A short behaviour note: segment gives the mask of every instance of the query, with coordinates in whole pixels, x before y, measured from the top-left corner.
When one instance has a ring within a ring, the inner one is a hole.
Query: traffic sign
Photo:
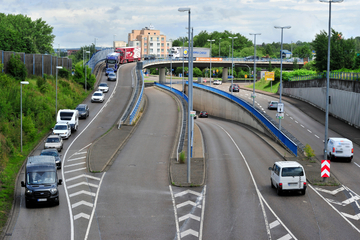
[[[195,117],[196,115],[196,111],[190,111],[190,115],[191,117]]]
[[[284,103],[278,103],[277,112],[279,113],[283,113],[284,111]]]
[[[330,177],[330,160],[322,160],[321,163],[321,177]]]
[[[284,113],[277,113],[276,116],[276,118],[281,119],[285,118],[284,117]]]

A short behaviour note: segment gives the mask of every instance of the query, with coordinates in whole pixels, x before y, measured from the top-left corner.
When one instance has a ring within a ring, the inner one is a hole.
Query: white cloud
[[[91,0],[80,0],[76,1],[64,0],[33,0],[29,1],[15,0],[0,0],[3,14],[23,14],[35,19],[41,18],[48,24],[54,27],[53,33],[56,37],[53,45],[66,48],[77,47],[92,44],[97,37],[97,46],[111,46],[115,34],[115,39],[127,41],[128,33],[135,29],[140,29],[151,24],[172,39],[187,35],[185,28],[188,24],[188,13],[177,12],[179,7],[191,7],[191,24],[196,34],[203,30],[210,32],[216,31],[221,32],[225,30],[239,33],[251,40],[249,33],[262,33],[257,38],[257,43],[280,42],[280,30],[274,29],[275,25],[285,26],[289,24],[292,28],[284,31],[284,42],[312,41],[321,30],[328,30],[328,4],[319,2],[319,0],[225,0],[220,2],[212,0],[204,1],[176,0],[141,0],[106,2]],[[345,38],[360,36],[360,29],[356,27],[360,19],[359,11],[360,1],[356,0],[346,0],[341,3],[332,4],[332,27],[337,31],[342,32]]]

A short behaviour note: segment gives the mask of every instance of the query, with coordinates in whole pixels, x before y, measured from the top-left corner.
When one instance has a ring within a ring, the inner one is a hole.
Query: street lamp
[[[23,144],[22,131],[22,85],[26,85],[30,83],[27,81],[22,81],[20,82],[21,84],[21,110],[20,114],[21,118],[21,152],[23,151],[22,142]]]
[[[234,79],[233,70],[233,45],[234,39],[236,39],[239,37],[228,37],[232,39],[232,71],[231,86],[231,94],[233,94],[233,77]]]
[[[113,36],[113,47],[115,50],[115,36],[117,36],[115,33]]]
[[[320,0],[320,2],[328,2],[329,4],[329,14],[328,33],[328,47],[327,66],[327,75],[326,94],[326,113],[325,118],[326,116],[325,123],[325,132],[324,151],[324,159],[327,159],[327,153],[326,148],[328,136],[328,125],[329,105],[329,85],[330,65],[330,51],[331,27],[331,3],[340,3],[344,1],[342,0]]]
[[[86,79],[87,75],[87,67],[85,64],[85,91],[87,91],[87,83]],[[90,54],[90,51],[87,51],[85,52]],[[86,57],[87,57],[87,56],[86,55]]]
[[[253,92],[252,96],[253,100],[253,106],[255,109],[255,97],[256,97],[255,93],[255,89],[256,75],[256,35],[261,35],[261,33],[250,33],[250,35],[254,35],[254,69],[253,80],[254,78],[253,85]]]
[[[170,74],[170,88],[172,91],[172,60],[173,56],[171,54],[170,61],[170,69],[171,73]],[[172,39],[170,39],[170,40],[172,44]]]
[[[58,79],[57,81],[58,75],[58,69],[62,69],[64,67],[60,66],[56,66],[56,108],[55,117],[57,113],[57,95],[58,85],[57,87]]]
[[[220,54],[220,48],[221,38],[219,38],[219,59],[221,55]]]
[[[94,46],[95,50],[94,48],[96,54],[97,51],[96,50],[96,40],[98,40],[98,38],[94,38],[94,43],[95,45]]]
[[[278,26],[274,26],[274,28],[279,29],[281,29],[281,43],[280,60],[281,58],[280,67],[280,91],[279,104],[282,104],[281,100],[282,96],[282,66],[283,44],[283,29],[289,29],[292,27],[290,26],[286,26],[282,27]],[[281,132],[281,119],[282,117],[279,113],[279,129]],[[284,110],[283,108],[282,110]]]
[[[182,52],[183,58],[182,56],[183,60],[182,75],[182,86],[183,98],[184,96],[184,38],[183,36],[183,41]]]
[[[179,8],[178,11],[181,12],[188,12],[188,35],[189,43],[188,50],[189,48],[188,57],[189,72],[188,85],[188,113],[187,126],[188,130],[187,135],[187,182],[190,183],[190,173],[191,167],[190,169],[191,163],[190,153],[191,147],[191,119],[190,112],[192,109],[192,104],[191,106],[192,98],[192,90],[193,86],[192,79],[191,59],[190,58],[192,50],[191,49],[191,40],[190,35],[191,9],[189,8]]]
[[[206,40],[210,42],[210,88],[211,86],[211,60],[212,50],[211,52],[212,46],[212,42],[216,40],[208,40],[210,39]]]

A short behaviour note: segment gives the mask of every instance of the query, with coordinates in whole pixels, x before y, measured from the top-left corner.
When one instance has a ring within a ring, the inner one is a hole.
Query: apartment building
[[[155,30],[155,28],[151,25],[140,30],[132,30],[132,32],[128,34],[128,46],[137,46],[141,47],[142,56],[154,55],[161,58],[167,57],[169,53],[172,46],[172,42],[167,40],[165,35],[161,34],[160,30]]]

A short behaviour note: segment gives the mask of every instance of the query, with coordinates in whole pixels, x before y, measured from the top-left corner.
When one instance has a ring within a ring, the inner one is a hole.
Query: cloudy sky
[[[34,20],[40,18],[50,25],[54,27],[53,32],[55,36],[54,47],[67,48],[75,48],[86,45],[91,45],[96,39],[96,46],[111,47],[113,39],[127,41],[128,33],[135,29],[139,30],[151,24],[169,38],[176,39],[181,36],[186,36],[186,29],[188,22],[188,13],[177,12],[179,7],[191,7],[191,24],[194,29],[194,35],[204,30],[208,32],[227,30],[234,33],[239,33],[253,41],[253,37],[248,33],[262,33],[256,39],[257,44],[264,43],[280,42],[281,32],[273,26],[291,26],[290,30],[284,30],[284,42],[288,43],[297,41],[308,42],[314,40],[316,34],[323,30],[327,32],[329,16],[329,3],[323,3],[317,0],[206,0],[123,0],[113,1],[78,0],[0,0],[0,12],[7,14],[21,14],[29,16]],[[360,29],[358,25],[360,21],[360,0],[345,0],[341,3],[332,3],[331,18],[332,28],[343,33],[344,39],[360,36]]]

